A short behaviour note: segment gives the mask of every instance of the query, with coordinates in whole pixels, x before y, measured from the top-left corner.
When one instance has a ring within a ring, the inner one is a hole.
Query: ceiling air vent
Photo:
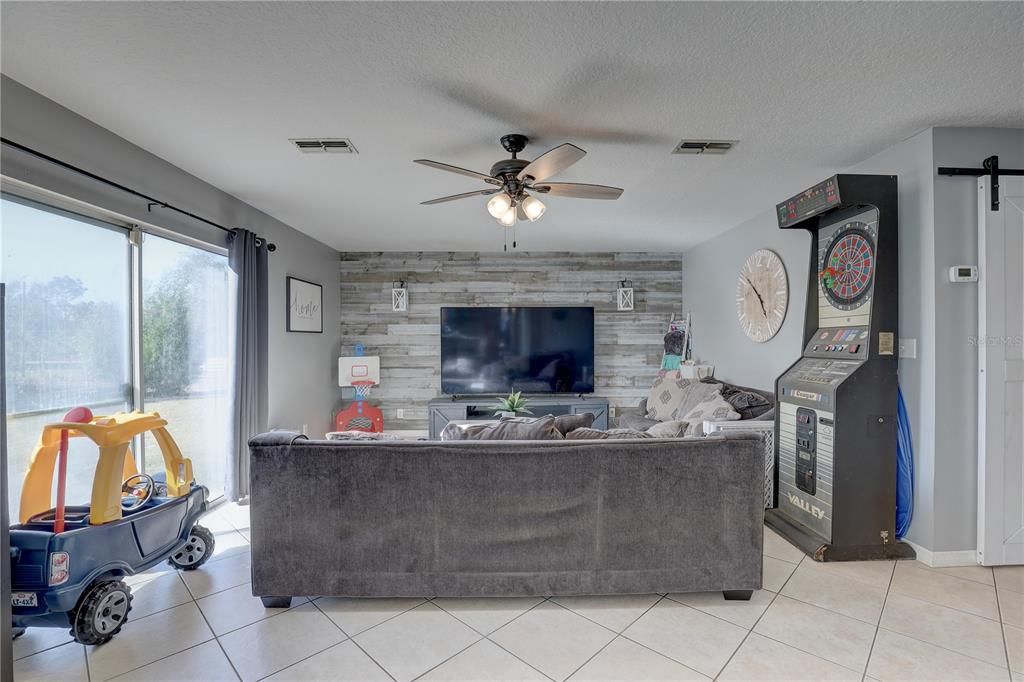
[[[303,153],[358,153],[348,138],[293,138],[289,140]]]
[[[736,140],[696,140],[684,139],[674,148],[672,153],[677,154],[724,154],[734,146],[737,142]]]

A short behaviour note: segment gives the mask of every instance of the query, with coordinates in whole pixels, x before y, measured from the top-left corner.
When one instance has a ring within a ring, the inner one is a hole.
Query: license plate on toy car
[[[37,594],[32,592],[14,592],[12,595],[12,607],[35,607],[38,605]]]

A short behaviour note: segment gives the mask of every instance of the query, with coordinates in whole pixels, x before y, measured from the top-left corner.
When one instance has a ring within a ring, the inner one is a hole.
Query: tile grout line
[[[181,577],[179,572],[179,577],[192,598],[192,602],[206,624],[214,640],[231,667],[238,680],[241,681],[242,679],[233,662],[221,643],[216,633],[210,624],[206,615],[199,606],[195,597],[184,578]]]
[[[876,641],[878,633],[881,628],[881,622],[884,615],[886,605],[893,583],[898,561],[894,561],[887,586],[883,601],[875,627],[868,653],[861,675],[862,682],[866,679],[867,673],[873,653],[873,649]]]
[[[542,600],[525,611],[482,637],[513,657],[548,679],[554,680],[548,675],[503,646],[489,637],[499,631],[511,623],[547,602],[550,601],[550,597],[543,597]],[[456,615],[449,612],[442,607],[437,606],[454,618],[459,619]],[[475,630],[468,623],[464,623],[469,627]]]
[[[565,679],[567,681],[577,674],[584,667],[608,647],[620,638],[631,642],[634,641],[624,636],[624,632],[630,627],[642,618],[664,600],[668,598],[667,595],[659,595],[658,599],[646,609],[640,615],[625,626],[620,632],[616,632],[614,637],[580,665]],[[661,653],[645,647],[656,654],[664,657],[685,667],[690,670],[694,670],[668,657]]]
[[[337,647],[352,640],[346,636],[342,640],[331,645],[321,650],[315,652],[268,674],[258,678],[256,682],[261,682],[277,674],[295,666],[313,657]]]
[[[755,621],[753,625],[749,628],[741,641],[718,671],[713,677],[716,682],[745,643],[760,621],[770,609],[788,583],[796,573],[796,571],[804,561],[805,557],[801,557],[801,561],[796,564],[794,569],[780,587],[778,592],[776,592],[766,608]],[[763,571],[763,561],[762,563],[762,573]]]
[[[426,675],[453,659],[470,648],[487,639],[485,636],[480,635],[478,639],[475,640],[465,647],[457,651],[435,665],[432,666],[412,679],[413,682],[422,678]],[[474,630],[474,631],[479,636],[479,632]]]
[[[1013,671],[1009,655],[1009,647],[1006,634],[1005,627],[1002,617],[1001,606],[999,598],[999,589],[996,583],[994,568],[992,569],[993,577],[993,583],[996,594],[996,607],[999,618],[1000,632],[1002,639],[1005,659],[1010,682],[1013,682]]]
[[[82,654],[85,660],[85,666],[86,676],[87,682],[92,682],[92,676],[89,664],[88,653],[86,649],[85,645],[80,645]]]
[[[355,636],[349,636],[346,631],[325,612],[320,607],[316,602],[316,600],[310,600],[310,602],[314,607],[318,611],[335,627],[348,639],[338,643],[339,645],[345,641],[350,641],[366,656],[392,680],[397,680],[384,666],[371,655],[355,640]],[[406,609],[392,618],[395,618],[413,609]],[[377,626],[376,625],[362,631],[358,635],[370,630]],[[392,619],[388,619],[377,625],[379,625]],[[302,661],[297,661],[294,665]]]
[[[131,669],[120,673],[114,676],[98,682],[109,682],[123,676],[137,671],[152,664],[160,662],[179,654],[187,652],[214,641],[214,637],[197,643],[180,650]]]

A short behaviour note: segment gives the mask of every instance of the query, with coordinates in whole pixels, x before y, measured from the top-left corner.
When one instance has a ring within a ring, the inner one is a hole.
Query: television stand
[[[440,440],[440,434],[449,422],[486,421],[495,419],[493,407],[498,398],[494,396],[453,396],[435,398],[428,403],[428,414],[429,436],[431,440]],[[590,412],[595,415],[593,428],[608,429],[609,403],[607,399],[591,395],[565,394],[557,395],[527,396],[528,402],[527,407],[537,416],[551,414],[557,416]]]

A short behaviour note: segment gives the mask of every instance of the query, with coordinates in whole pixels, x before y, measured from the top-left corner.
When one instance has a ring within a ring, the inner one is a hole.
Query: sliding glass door
[[[42,425],[60,420],[69,408],[86,404],[98,415],[131,408],[130,345],[130,243],[125,229],[4,196],[0,205],[0,277],[7,285],[6,325],[8,461],[11,519],[17,519],[22,480]],[[88,502],[96,459],[95,449],[76,439],[69,458],[67,501],[76,504]]]
[[[223,492],[228,449],[229,377],[227,262],[226,255],[150,234],[133,241],[129,229],[4,194],[0,204],[0,280],[7,283],[6,335],[9,510],[16,520],[22,480],[42,425],[58,421],[73,406],[85,405],[98,415],[133,409],[161,412],[184,455],[192,459],[197,480],[208,487],[215,498]],[[88,503],[96,458],[95,447],[83,439],[74,439],[69,459],[68,504]],[[141,470],[154,474],[164,469],[158,445],[148,437],[135,448]],[[132,317],[141,302],[141,320]]]
[[[145,235],[142,249],[143,296],[142,355],[143,400],[147,411],[157,411],[169,421],[171,432],[185,456],[192,459],[196,479],[218,496],[223,493],[229,438],[229,378],[227,257],[152,235]],[[163,467],[159,448],[148,433],[145,444],[145,465],[147,470],[160,471]]]

